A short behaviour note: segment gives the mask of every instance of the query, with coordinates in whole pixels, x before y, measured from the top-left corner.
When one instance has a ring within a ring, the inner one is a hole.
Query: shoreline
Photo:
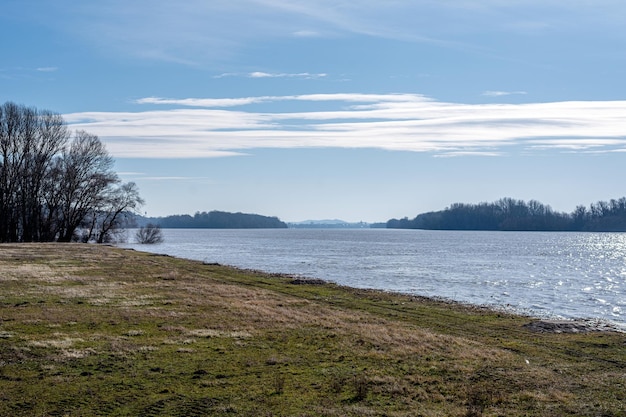
[[[516,315],[531,320],[526,327],[533,331],[543,333],[568,333],[613,332],[626,333],[626,324],[599,317],[584,317],[564,318],[559,316],[537,315],[530,311],[508,307],[504,305],[473,304],[443,297],[429,296],[382,289],[348,286],[328,280],[284,272],[272,272],[251,268],[247,268],[214,262],[199,261],[195,259],[148,251],[143,251],[135,248],[113,245],[109,246],[117,248],[145,253],[155,256],[162,256],[176,258],[196,262],[200,262],[204,265],[211,266],[218,266],[235,269],[244,273],[261,274],[272,277],[292,279],[294,284],[321,285],[329,284],[349,289],[369,291],[413,297],[445,304],[462,306],[477,309],[484,309],[490,311]]]
[[[139,250],[165,252],[175,256],[273,272],[283,272],[324,279],[359,288],[374,288],[447,299],[481,305],[547,320],[564,320],[598,318],[613,323],[618,327],[626,328],[624,312],[623,281],[618,274],[621,267],[615,260],[598,263],[590,261],[603,254],[599,250],[575,252],[586,240],[585,236],[568,234],[554,239],[567,249],[575,251],[572,259],[556,254],[550,236],[532,237],[518,233],[511,237],[490,236],[487,240],[471,234],[461,237],[453,233],[408,239],[404,233],[375,235],[363,239],[358,233],[339,233],[331,230],[304,232],[291,236],[272,232],[244,232],[230,230],[214,234],[178,232],[166,237],[166,243],[155,248],[143,248],[129,244]],[[519,244],[526,248],[519,253],[514,248]],[[608,237],[600,242],[612,246]]]

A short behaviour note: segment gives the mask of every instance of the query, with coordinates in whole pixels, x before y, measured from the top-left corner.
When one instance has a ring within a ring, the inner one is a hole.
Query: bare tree
[[[62,221],[58,241],[67,242],[72,240],[77,229],[92,210],[104,206],[107,192],[111,186],[119,181],[118,176],[112,171],[113,161],[98,137],[83,131],[78,131],[68,149],[63,153],[62,182],[61,192],[62,196]]]
[[[54,165],[55,157],[65,145],[69,137],[69,133],[61,116],[45,111],[37,114],[31,131],[32,137],[28,138],[26,146],[29,151],[25,163],[24,173],[22,177],[23,200],[21,205],[22,209],[23,241],[33,241],[48,240],[42,238],[42,221],[45,215],[45,207],[41,203],[42,195],[46,184],[45,179]]]
[[[58,154],[66,144],[69,134],[61,116],[47,111],[42,111],[8,102],[0,106],[0,241],[32,241],[43,240],[47,234],[41,223],[46,214],[46,208],[41,202],[45,190],[46,178]]]
[[[42,241],[54,241],[60,233],[63,222],[63,184],[63,160],[58,156],[53,162],[44,181],[42,197],[42,203],[45,208],[41,221],[41,226],[42,232],[40,236]]]
[[[135,239],[137,243],[144,244],[153,244],[162,243],[164,239],[162,233],[160,226],[149,223],[147,225],[142,227],[136,232]]]
[[[83,131],[75,132],[73,140],[62,117],[57,114],[8,102],[0,105],[0,242],[33,241],[71,241],[80,228],[87,228],[88,239],[100,242],[107,240],[113,231],[121,225],[127,212],[136,210],[143,202],[134,183],[122,184],[113,169],[113,160],[98,137]]]
[[[104,206],[98,211],[95,210],[94,216],[96,220],[97,230],[95,238],[97,243],[104,243],[112,240],[112,232],[119,230],[126,219],[126,215],[131,212],[136,212],[140,206],[144,204],[144,200],[139,195],[138,188],[134,182],[129,182],[114,188],[104,197]]]

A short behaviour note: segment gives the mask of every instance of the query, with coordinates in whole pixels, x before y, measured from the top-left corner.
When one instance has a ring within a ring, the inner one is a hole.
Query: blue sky
[[[383,221],[443,208],[455,202],[476,203],[506,197],[540,201],[560,211],[572,211],[576,205],[626,196],[623,177],[626,148],[626,5],[622,0],[451,0],[329,1],[325,0],[135,1],[4,0],[0,16],[0,99],[63,113],[70,127],[96,134],[105,142],[123,180],[136,182],[147,203],[143,210],[154,216],[216,210],[274,215],[286,221],[339,218],[350,221]]]

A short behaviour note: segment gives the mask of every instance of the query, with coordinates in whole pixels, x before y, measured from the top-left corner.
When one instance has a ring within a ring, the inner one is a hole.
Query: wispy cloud
[[[145,173],[141,172],[135,172],[130,171],[126,172],[118,172],[118,175],[125,178],[129,178],[133,180],[141,180],[142,182],[149,181],[157,181],[161,182],[166,181],[172,181],[176,182],[180,181],[191,182],[195,182],[210,183],[214,181],[210,178],[206,177],[188,176],[150,176]]]
[[[118,172],[117,174],[123,177],[129,176],[132,177],[140,177],[145,175],[145,173],[132,171],[121,171],[123,172]]]
[[[310,30],[300,30],[293,32],[294,37],[309,38],[315,38],[320,37],[323,35],[319,32]]]
[[[247,75],[248,77],[253,78],[301,78],[308,79],[323,78],[327,76],[327,74],[323,73],[314,74],[306,72],[304,73],[276,73],[256,72],[252,72]]]
[[[441,156],[484,155],[497,156],[519,147],[536,152],[552,149],[576,151],[613,151],[626,147],[626,101],[590,101],[514,104],[466,104],[437,101],[417,94],[311,94],[305,95],[213,99],[209,98],[166,99],[154,98],[139,99],[136,103],[168,106],[167,110],[128,112],[99,112],[66,114],[65,118],[73,129],[84,129],[100,136],[115,157],[172,158],[214,157],[239,155],[252,148],[305,148],[309,147],[374,148],[402,151],[429,152]],[[324,111],[289,111],[289,101],[324,103]],[[225,109],[250,104],[271,104],[272,109],[282,106],[286,110],[269,112]]]
[[[225,2],[198,0],[187,0],[184,5],[163,0],[138,0],[127,2],[120,9],[118,0],[101,0],[97,2],[83,2],[78,6],[71,2],[55,2],[53,6],[44,4],[38,12],[42,14],[55,13],[59,18],[47,23],[73,32],[82,39],[107,50],[122,51],[142,59],[162,60],[190,65],[234,58],[247,44],[285,38],[303,38],[356,35],[460,47],[470,35],[478,33],[499,34],[510,32],[534,35],[548,30],[579,34],[586,30],[595,30],[600,22],[605,27],[623,27],[626,8],[623,3],[615,0],[552,2],[536,0],[504,2],[500,0],[468,0],[453,2],[398,0],[391,2],[356,0],[339,4],[331,0],[242,0]]]
[[[324,78],[329,75],[325,73],[311,73],[307,72],[297,73],[271,73],[259,71],[254,72],[244,73],[224,73],[214,76],[213,78],[239,77],[252,78],[288,78],[311,79],[317,79]]]
[[[497,91],[489,90],[482,93],[483,96],[493,97],[497,97],[513,95],[525,95],[528,93],[524,91]]]
[[[24,67],[18,66],[14,67],[0,68],[0,78],[7,79],[25,79],[37,77],[46,77],[44,74],[58,71],[58,67]]]

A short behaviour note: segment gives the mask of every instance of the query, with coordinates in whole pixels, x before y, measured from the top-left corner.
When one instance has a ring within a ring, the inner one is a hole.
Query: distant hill
[[[163,228],[199,228],[222,229],[239,229],[262,228],[287,228],[287,224],[283,222],[276,217],[269,217],[256,214],[238,213],[233,213],[218,211],[212,211],[208,212],[199,212],[194,215],[172,215],[164,217],[152,217],[136,216],[134,220],[137,226],[144,226],[149,223],[156,224]]]
[[[335,219],[330,220],[307,220],[299,222],[292,222],[288,223],[288,227],[293,228],[334,228],[347,229],[366,228],[370,228],[370,223],[360,222],[352,223],[341,220]]]

